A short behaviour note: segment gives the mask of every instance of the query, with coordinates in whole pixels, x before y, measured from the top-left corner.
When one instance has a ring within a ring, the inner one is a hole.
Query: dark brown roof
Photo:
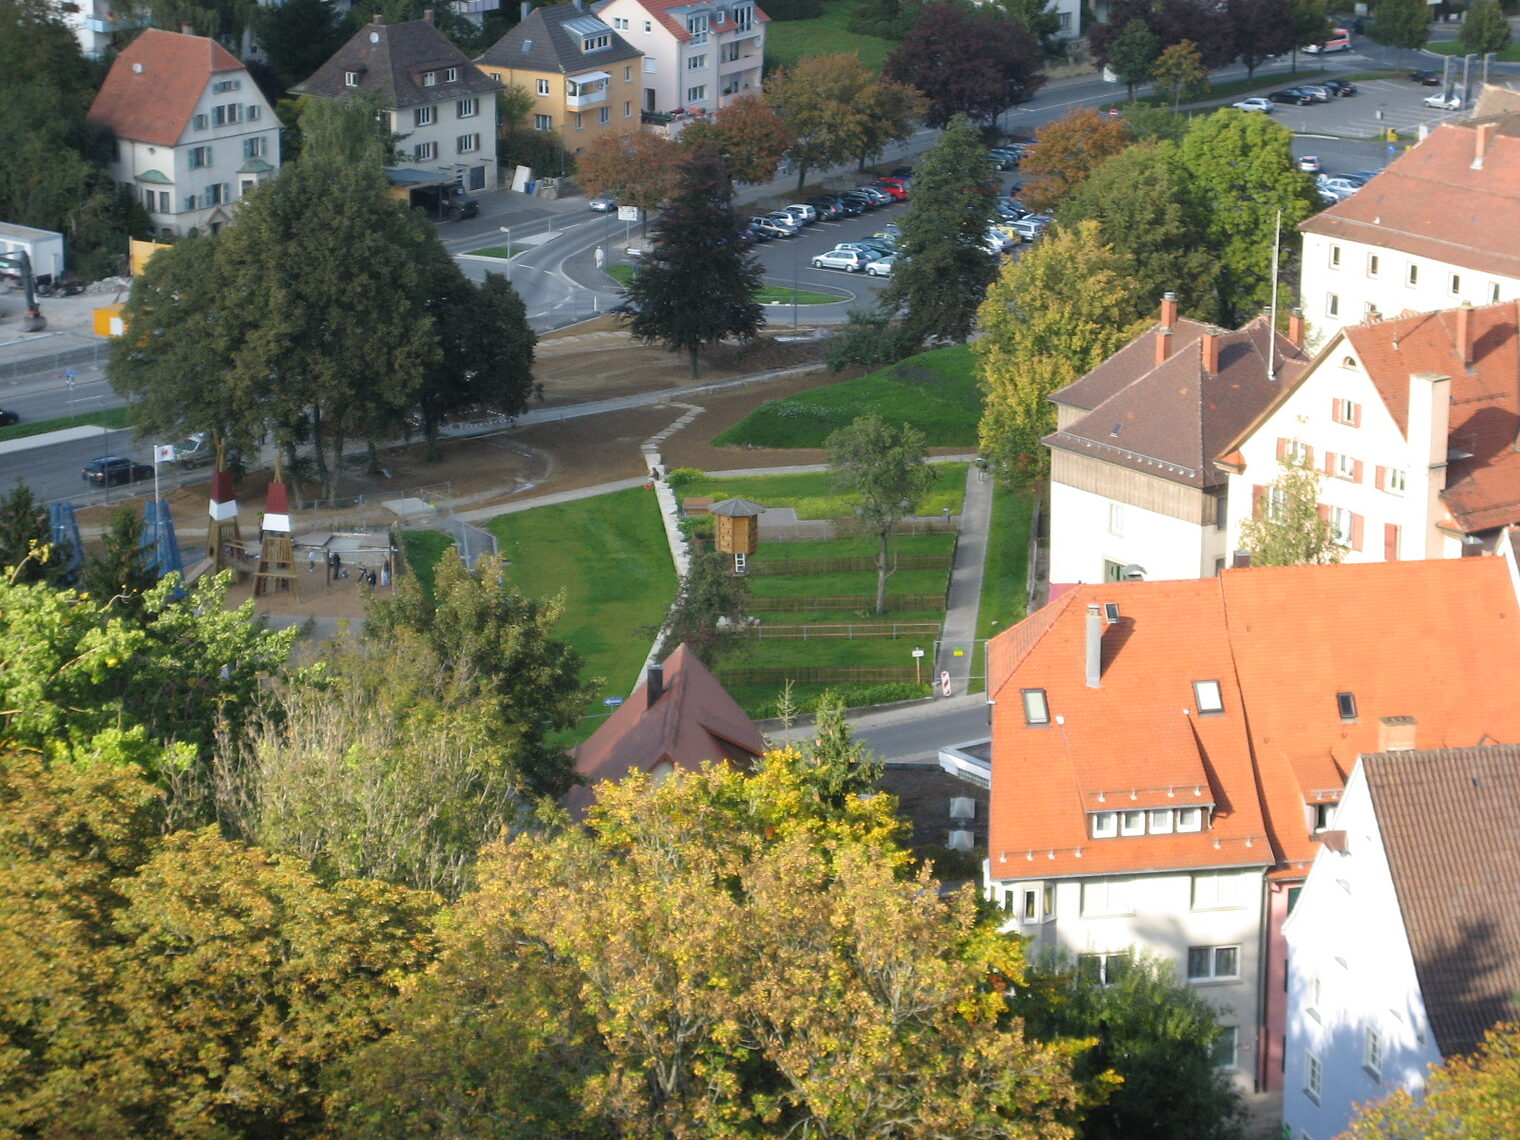
[[[571,75],[602,69],[608,65],[642,57],[642,52],[628,42],[592,12],[580,10],[571,2],[536,8],[477,59],[477,64],[505,69]],[[582,35],[593,32],[610,37],[609,46],[589,53],[581,50]]]
[[[1407,434],[1409,378],[1412,373],[1428,372],[1450,377],[1449,440],[1453,458],[1446,468],[1446,488],[1441,497],[1455,527],[1472,534],[1520,521],[1520,455],[1514,448],[1520,433],[1520,333],[1517,329],[1517,301],[1468,310],[1471,363],[1464,362],[1458,338],[1460,308],[1416,315],[1343,329],[1400,430]]]
[[[1219,367],[1214,373],[1204,369],[1205,326],[1185,318],[1173,326],[1170,353],[1161,364],[1155,364],[1157,329],[1155,325],[1082,379],[1051,397],[1056,402],[1089,409],[1088,414],[1043,439],[1046,446],[1093,457],[1197,488],[1222,484],[1225,478],[1212,464],[1213,457],[1305,370],[1309,357],[1284,336],[1272,333],[1264,315],[1236,331],[1218,333]],[[1275,334],[1277,377],[1268,377],[1268,343]]]
[[[1361,758],[1428,1016],[1440,1052],[1445,1056],[1472,1051],[1495,1022],[1520,1017],[1520,799],[1520,745],[1494,746],[1371,754]]]
[[[594,799],[594,784],[620,780],[634,770],[649,772],[665,761],[678,768],[697,769],[705,762],[724,760],[745,765],[764,753],[765,740],[753,723],[696,655],[683,643],[663,662],[663,690],[652,704],[648,701],[648,676],[596,732],[575,750],[575,768],[588,786],[574,788],[562,801],[572,814],[581,816]]]
[[[86,117],[91,123],[111,129],[115,137],[164,146],[177,146],[213,73],[243,70],[243,64],[214,40],[149,28],[133,41],[115,60]],[[249,80],[249,98],[259,98],[256,86]]]
[[[309,78],[291,88],[292,93],[342,99],[360,91],[378,94],[385,108],[400,109],[429,105],[451,98],[495,93],[502,85],[479,69],[428,20],[415,20],[389,25],[374,21],[359,31]],[[458,81],[446,83],[442,72],[451,66],[459,69]],[[346,72],[358,73],[357,86],[347,86]],[[424,86],[424,75],[430,71],[436,75],[434,86]]]
[[[1502,222],[1520,212],[1520,139],[1509,133],[1503,123],[1470,121],[1440,126],[1423,141],[1402,155],[1357,193],[1299,224],[1299,230],[1399,251],[1479,271],[1520,279],[1520,227]]]

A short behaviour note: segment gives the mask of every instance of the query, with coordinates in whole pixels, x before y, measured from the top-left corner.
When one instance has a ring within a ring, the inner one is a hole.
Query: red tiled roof
[[[1152,327],[1076,383],[1051,396],[1056,402],[1091,409],[1088,414],[1043,439],[1046,446],[1095,458],[1195,487],[1215,486],[1225,481],[1212,462],[1215,454],[1305,371],[1310,357],[1280,333],[1275,335],[1275,377],[1268,376],[1269,326],[1264,315],[1236,331],[1218,333],[1218,371],[1204,368],[1203,347],[1207,327],[1185,318],[1172,327],[1170,354],[1159,365],[1155,362],[1157,326]]]
[[[1412,373],[1432,372],[1451,378],[1449,439],[1452,450],[1471,456],[1450,462],[1446,471],[1446,489],[1441,498],[1456,526],[1470,533],[1520,521],[1520,455],[1514,448],[1520,432],[1520,330],[1517,325],[1517,301],[1468,310],[1471,363],[1464,363],[1458,335],[1459,309],[1410,316],[1344,330],[1399,428],[1407,433],[1409,378]]]
[[[1501,746],[1373,754],[1361,759],[1426,1009],[1438,1048],[1445,1057],[1472,1051],[1495,1022],[1520,1018],[1520,826],[1520,747]]]
[[[1520,139],[1506,133],[1498,124],[1468,122],[1438,126],[1424,141],[1402,155],[1354,195],[1299,224],[1299,230],[1395,250],[1479,271],[1520,279],[1520,227],[1502,222],[1520,212]],[[1481,145],[1482,163],[1474,166]]]
[[[1413,716],[1419,743],[1444,747],[1476,744],[1482,738],[1520,742],[1520,702],[1514,699],[1513,672],[1492,664],[1520,660],[1520,611],[1502,558],[1228,570],[1218,578],[1183,582],[1135,582],[1078,587],[1054,618],[1042,617],[1037,637],[1016,625],[989,645],[989,692],[995,700],[989,847],[995,877],[1013,877],[1009,861],[1039,857],[1043,874],[1075,875],[1256,864],[1302,869],[1314,853],[1304,809],[1321,791],[1340,787],[1357,754],[1379,748],[1382,716]],[[1193,803],[1198,780],[1209,781],[1202,797],[1217,804],[1213,828],[1200,834],[1090,839],[1085,818],[1101,792],[1112,807]],[[1101,688],[1085,685],[1086,606],[1117,602],[1122,620],[1103,627]],[[1044,688],[1052,724],[1026,727],[1019,689]],[[1219,715],[1199,715],[1191,682],[1218,680],[1225,710]],[[1335,699],[1339,691],[1355,693],[1359,718],[1343,723]]]
[[[212,39],[148,28],[117,57],[88,112],[88,122],[110,129],[116,137],[165,146],[177,146],[213,73],[243,70],[243,64]]]
[[[672,10],[691,6],[694,0],[637,0],[638,4],[679,41],[684,42],[691,39],[692,35],[686,29],[684,20],[678,19],[670,14]],[[771,19],[756,5],[754,9],[754,21],[759,22],[767,22]],[[726,25],[718,31],[728,31],[730,26]]]
[[[705,762],[724,760],[745,765],[765,752],[764,737],[696,655],[683,643],[663,663],[663,692],[650,704],[647,677],[597,731],[575,750],[575,768],[587,786],[573,788],[562,801],[574,815],[580,816],[594,799],[595,783],[620,780],[634,770],[650,772],[662,763],[693,770]]]

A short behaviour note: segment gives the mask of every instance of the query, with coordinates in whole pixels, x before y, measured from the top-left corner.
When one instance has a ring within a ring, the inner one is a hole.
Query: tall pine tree
[[[764,322],[762,309],[754,296],[762,271],[741,240],[739,219],[734,211],[732,184],[723,160],[714,152],[706,149],[693,152],[678,168],[674,190],[650,228],[654,246],[625,290],[625,301],[615,310],[625,317],[635,339],[647,343],[662,343],[670,350],[688,353],[691,378],[699,376],[699,348],[733,337],[745,342],[753,339]]]

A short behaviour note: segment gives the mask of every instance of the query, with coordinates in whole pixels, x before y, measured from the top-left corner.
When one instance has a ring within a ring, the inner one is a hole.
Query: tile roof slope
[[[243,70],[244,64],[212,39],[148,28],[116,57],[86,116],[90,123],[110,129],[116,137],[172,147],[180,142],[212,73]]]
[[[1268,812],[1287,821],[1331,771],[1348,772],[1359,754],[1380,748],[1381,717],[1414,716],[1418,745],[1464,748],[1485,739],[1520,742],[1520,702],[1515,699],[1514,669],[1494,665],[1520,661],[1520,609],[1502,557],[1228,570],[1219,578],[1237,678],[1248,712],[1251,745],[1263,776]],[[1279,840],[1288,861],[1312,859],[1314,845],[1302,830],[1285,824]],[[1335,694],[1343,690],[1355,694],[1358,717],[1353,723],[1340,720]],[[1315,783],[1303,786],[1294,772]]]
[[[684,22],[671,15],[672,10],[688,7],[711,8],[711,4],[703,4],[698,0],[637,0],[638,4],[679,41],[684,42],[694,37],[687,30]],[[770,18],[759,6],[754,5],[754,21],[759,22],[769,22]],[[606,7],[606,3],[595,6],[599,12]]]
[[[1166,360],[1134,376],[1087,415],[1043,440],[1049,446],[1092,456],[1198,488],[1223,484],[1224,476],[1212,465],[1215,454],[1305,371],[1310,357],[1283,335],[1270,333],[1267,317],[1260,316],[1237,331],[1219,333],[1219,369],[1212,374],[1203,367],[1203,335],[1180,349],[1174,347]],[[1269,336],[1275,336],[1275,379],[1268,376]],[[1139,338],[1154,353],[1154,331]]]
[[[1471,456],[1451,461],[1446,471],[1447,487],[1441,498],[1458,526],[1472,533],[1520,520],[1520,456],[1514,446],[1520,434],[1520,302],[1511,301],[1469,310],[1472,365],[1464,364],[1458,341],[1459,309],[1413,315],[1345,329],[1345,333],[1401,431],[1407,432],[1409,376],[1417,372],[1431,372],[1451,377],[1449,438],[1453,449]]]
[[[663,665],[663,691],[651,707],[647,699],[647,677],[596,731],[575,750],[575,768],[588,786],[575,788],[563,799],[566,807],[579,816],[592,801],[594,784],[605,780],[619,780],[635,769],[648,772],[663,760],[679,768],[696,769],[704,762],[722,760],[740,762],[762,755],[766,747],[763,736],[721,684],[684,643],[668,656]]]
[[[1494,1022],[1520,1018],[1520,826],[1520,746],[1500,746],[1372,754],[1361,758],[1431,1027],[1443,1056],[1471,1052]]]
[[[601,64],[610,64],[641,57],[643,53],[596,17],[570,3],[562,3],[533,9],[526,18],[516,25],[475,60],[477,64],[509,69],[564,74],[575,74],[598,69]],[[608,47],[591,53],[583,52],[580,46],[581,37],[564,27],[571,20],[593,21],[602,25],[611,40]]]
[[[1520,226],[1500,223],[1499,219],[1514,218],[1520,207],[1520,139],[1486,124],[1470,122],[1438,126],[1425,140],[1403,154],[1359,192],[1298,224],[1302,232],[1342,238],[1514,278],[1520,277]],[[1480,168],[1473,162],[1486,139]]]
[[[1038,860],[1039,874],[1084,875],[1169,868],[1268,865],[1274,861],[1257,797],[1241,699],[1237,690],[1217,580],[1086,585],[1068,594],[1069,604],[1013,671],[997,679],[989,842],[994,875],[1011,877],[1016,861]],[[1087,835],[1086,812],[1101,808],[1180,806],[1211,802],[1217,805],[1212,831],[1094,840]],[[1121,622],[1104,626],[1101,688],[1089,688],[1085,681],[1086,606],[1113,601],[1120,603]],[[1045,688],[1052,724],[1042,727],[1025,726],[1018,693],[1003,689],[1012,684]],[[1194,716],[1193,680],[1219,680],[1224,704],[1222,716]],[[1022,636],[1016,626],[995,640],[1014,642]]]
[[[500,89],[501,84],[481,71],[430,22],[425,19],[389,24],[374,22],[364,26],[311,76],[291,88],[292,93],[331,98],[345,98],[362,91],[377,94],[386,108],[401,109],[428,105],[459,96],[491,94]],[[461,69],[458,82],[422,86],[421,72],[442,70],[450,66]],[[358,86],[349,86],[345,80],[345,72],[358,72]]]
[[[1109,357],[1076,381],[1051,395],[1050,399],[1056,403],[1091,411],[1155,367],[1155,337],[1162,326],[1158,322],[1150,326]],[[1209,326],[1187,318],[1179,318],[1172,329],[1170,356],[1176,355],[1199,339]]]

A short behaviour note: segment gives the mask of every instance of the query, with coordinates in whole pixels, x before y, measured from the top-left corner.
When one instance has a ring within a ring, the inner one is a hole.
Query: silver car
[[[812,257],[810,263],[814,269],[832,269],[850,272],[859,272],[865,269],[870,259],[865,253],[855,250],[835,249]]]
[[[871,261],[866,264],[864,271],[868,276],[879,277],[891,277],[898,254],[891,253]]]

